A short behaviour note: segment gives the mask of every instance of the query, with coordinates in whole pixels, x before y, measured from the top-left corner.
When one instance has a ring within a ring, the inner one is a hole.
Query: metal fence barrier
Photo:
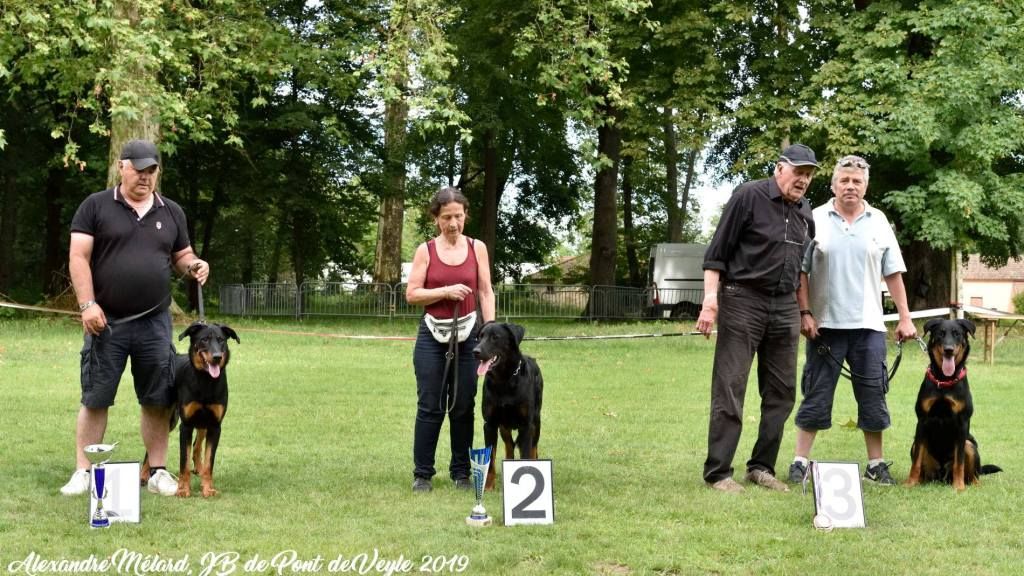
[[[665,318],[694,319],[699,311],[703,290],[658,290],[627,287],[544,284],[501,284],[495,286],[496,317],[500,319],[527,318],[583,319],[587,320]],[[298,318],[314,316],[381,317],[416,317],[422,314],[422,307],[409,305],[405,298],[407,283],[391,285],[376,283],[309,282],[298,286],[288,283],[225,284],[220,286],[220,313],[227,315],[254,316],[291,316]]]

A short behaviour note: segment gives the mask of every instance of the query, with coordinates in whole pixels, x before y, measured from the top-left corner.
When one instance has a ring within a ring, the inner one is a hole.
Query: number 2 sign
[[[552,460],[504,460],[502,464],[504,526],[521,524],[552,524],[554,520],[552,474]]]

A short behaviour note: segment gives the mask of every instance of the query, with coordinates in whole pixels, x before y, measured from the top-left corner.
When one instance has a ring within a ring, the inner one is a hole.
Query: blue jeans
[[[437,341],[421,319],[413,354],[413,361],[417,383],[418,398],[414,432],[414,476],[430,479],[435,475],[435,452],[444,418],[448,413],[452,454],[448,472],[453,479],[470,477],[469,452],[473,441],[475,400],[477,389],[477,362],[472,354],[477,342],[477,326],[466,341],[458,344],[458,383],[453,382],[455,363],[453,359],[446,382],[442,382],[448,345]]]

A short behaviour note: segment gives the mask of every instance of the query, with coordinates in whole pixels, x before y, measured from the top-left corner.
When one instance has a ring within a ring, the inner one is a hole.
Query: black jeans
[[[453,383],[454,361],[449,369],[447,382],[442,383],[448,345],[437,342],[426,326],[425,322],[421,320],[414,349],[413,361],[417,383],[418,400],[415,424],[413,453],[415,477],[432,478],[436,472],[434,465],[436,448],[446,411],[448,411],[452,455],[449,467],[449,475],[453,479],[470,477],[469,453],[474,435],[474,414],[477,389],[477,363],[472,352],[477,342],[477,327],[466,341],[458,344],[458,383]]]
[[[760,426],[747,471],[759,468],[773,474],[785,424],[795,403],[795,389],[800,320],[795,294],[767,295],[741,285],[723,284],[719,299],[718,330],[713,369],[707,458],[704,465],[704,480],[711,483],[733,476],[732,462],[737,448],[743,424],[742,413],[748,378],[754,355],[758,358],[757,378],[761,402]]]

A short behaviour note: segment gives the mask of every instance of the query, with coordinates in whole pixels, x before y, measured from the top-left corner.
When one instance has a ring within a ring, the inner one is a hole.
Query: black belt
[[[748,283],[731,281],[725,283],[725,287],[734,286],[741,289],[747,289],[763,295],[773,297],[790,295],[795,293],[795,289],[790,291],[781,291],[767,290],[756,285]]]

